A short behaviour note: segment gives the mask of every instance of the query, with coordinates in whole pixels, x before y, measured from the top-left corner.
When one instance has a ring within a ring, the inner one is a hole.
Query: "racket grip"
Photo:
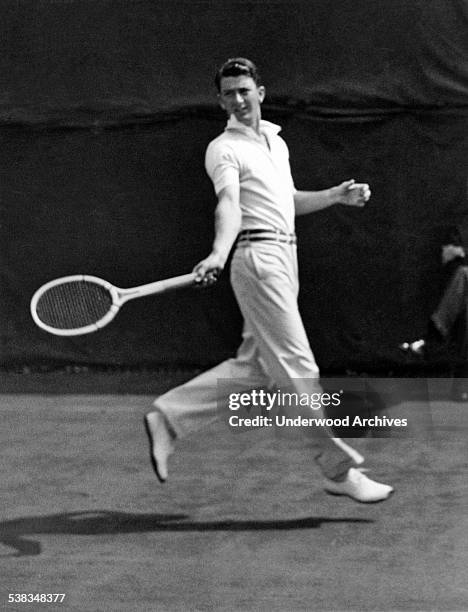
[[[129,300],[150,295],[163,293],[167,291],[189,287],[195,284],[195,275],[192,271],[192,273],[165,279],[137,287],[126,289],[118,289],[119,299],[119,306]]]
[[[181,288],[189,287],[195,284],[196,273],[191,273],[166,279],[159,281],[160,285],[160,288],[158,292],[164,292],[169,290],[173,290]]]

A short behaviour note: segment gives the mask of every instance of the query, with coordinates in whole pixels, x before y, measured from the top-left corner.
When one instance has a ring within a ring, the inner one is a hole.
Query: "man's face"
[[[220,84],[219,102],[221,107],[226,111],[229,116],[233,114],[237,120],[247,126],[255,128],[261,116],[261,111],[260,107],[265,95],[265,90],[263,86],[257,86],[254,80],[248,76],[241,75],[235,76],[222,77]]]

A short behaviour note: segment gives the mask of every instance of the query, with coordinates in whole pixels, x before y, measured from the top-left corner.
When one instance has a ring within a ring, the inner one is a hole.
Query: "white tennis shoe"
[[[350,468],[344,481],[338,482],[326,479],[325,482],[325,490],[330,493],[336,495],[346,495],[357,501],[365,503],[374,503],[387,499],[393,491],[392,487],[372,480],[362,473],[360,469],[354,468]]]

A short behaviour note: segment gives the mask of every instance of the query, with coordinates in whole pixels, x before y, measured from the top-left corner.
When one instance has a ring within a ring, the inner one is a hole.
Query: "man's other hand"
[[[352,180],[345,181],[336,187],[336,193],[339,203],[349,206],[363,207],[370,198],[371,194],[369,185],[365,183],[356,183],[353,178]]]

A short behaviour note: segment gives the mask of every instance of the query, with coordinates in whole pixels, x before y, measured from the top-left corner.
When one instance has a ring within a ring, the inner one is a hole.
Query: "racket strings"
[[[42,322],[51,327],[62,330],[75,329],[96,323],[107,314],[112,305],[112,298],[110,292],[101,285],[85,280],[80,280],[63,283],[50,288],[39,298],[36,309],[37,315]]]

